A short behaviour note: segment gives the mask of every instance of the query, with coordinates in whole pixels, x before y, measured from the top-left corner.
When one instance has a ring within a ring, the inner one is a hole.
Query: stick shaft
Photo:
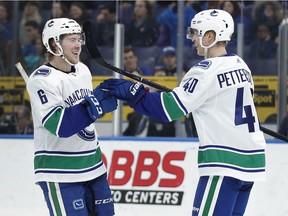
[[[118,73],[128,77],[137,81],[145,84],[161,91],[163,91],[167,92],[172,91],[172,90],[164,86],[160,85],[159,84],[152,81],[144,78],[140,76],[138,76],[134,74],[132,74],[126,71],[116,67],[108,63],[103,59],[97,58],[99,59],[94,59],[96,63],[97,63],[102,66]]]
[[[25,82],[26,83],[27,83],[29,78],[21,63],[19,62],[15,64],[15,66],[18,70]]]
[[[261,129],[264,133],[276,138],[288,143],[288,141],[287,137],[286,137],[283,135],[273,131],[269,129],[262,126],[260,126]]]

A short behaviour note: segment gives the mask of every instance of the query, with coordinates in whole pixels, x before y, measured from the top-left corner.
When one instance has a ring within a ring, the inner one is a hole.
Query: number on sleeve
[[[198,82],[198,79],[194,78],[191,78],[183,85],[184,91],[188,91],[189,93],[193,93],[196,86]]]
[[[37,91],[37,93],[39,97],[42,104],[44,104],[48,102],[48,101],[47,97],[42,89],[41,89]]]
[[[255,132],[254,124],[255,120],[255,118],[253,115],[251,105],[249,105],[243,106],[243,98],[244,88],[242,87],[237,89],[236,103],[235,108],[235,115],[234,122],[236,126],[244,124],[247,124],[249,132]],[[244,108],[245,116],[247,117],[243,117],[243,110]]]

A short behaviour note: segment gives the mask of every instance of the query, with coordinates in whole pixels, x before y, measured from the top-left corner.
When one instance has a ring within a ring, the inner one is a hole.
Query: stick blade
[[[85,34],[86,46],[92,58],[95,59],[102,58],[102,57],[95,42],[94,38],[93,29],[93,25],[91,21],[86,21],[83,25],[83,30]]]

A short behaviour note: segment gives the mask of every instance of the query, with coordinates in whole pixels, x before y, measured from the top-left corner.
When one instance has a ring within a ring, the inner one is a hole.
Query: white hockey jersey
[[[179,86],[174,88],[172,92],[152,93],[148,93],[138,102],[134,108],[136,111],[154,118],[161,121],[170,121],[178,119],[192,112],[200,142],[198,157],[198,162],[199,172],[201,176],[213,175],[228,176],[234,177],[246,181],[264,180],[265,176],[265,148],[266,144],[263,133],[260,129],[259,122],[253,100],[254,86],[250,70],[243,60],[239,56],[232,54],[203,60],[191,68],[183,78]]]
[[[250,70],[241,58],[235,55],[231,56],[230,55],[207,59],[192,67],[183,79],[179,87],[173,90],[181,102],[186,112],[192,112],[197,129],[200,142],[198,157],[198,162],[200,176],[211,175],[231,176],[242,180],[251,181],[264,179],[265,175],[265,140],[262,132],[259,127],[259,122],[253,100],[254,85]]]
[[[63,72],[55,68],[49,64],[41,66],[32,73],[27,84],[27,87],[31,103],[34,127],[34,143],[35,147],[34,164],[35,168],[36,182],[42,181],[53,182],[77,182],[91,180],[105,173],[106,169],[101,157],[101,151],[98,145],[97,133],[94,124],[88,115],[85,107],[80,104],[84,96],[92,92],[92,78],[89,68],[82,63],[75,64],[75,71],[68,73]]]

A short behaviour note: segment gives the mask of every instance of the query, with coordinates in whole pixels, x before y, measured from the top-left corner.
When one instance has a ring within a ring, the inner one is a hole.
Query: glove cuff
[[[145,88],[143,84],[136,83],[135,85],[131,86],[132,89],[136,84],[139,85],[140,85],[140,86],[137,90],[132,100],[127,101],[127,103],[132,109],[146,93],[147,92],[149,91],[149,88]]]

